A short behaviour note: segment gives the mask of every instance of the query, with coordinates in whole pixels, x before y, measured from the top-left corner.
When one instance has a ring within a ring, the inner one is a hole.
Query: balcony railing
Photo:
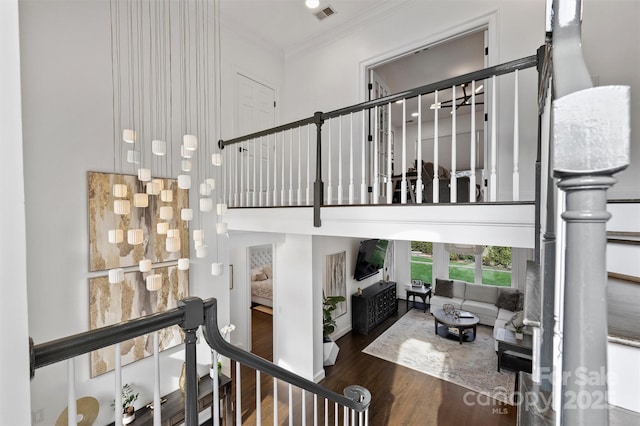
[[[328,425],[329,413],[335,413],[333,421],[338,425],[341,416],[343,425],[368,425],[368,409],[371,399],[370,391],[360,386],[348,386],[341,395],[230,344],[220,334],[217,322],[217,302],[214,298],[203,301],[195,296],[179,301],[179,307],[167,311],[36,345],[31,344],[31,375],[34,376],[36,369],[67,360],[69,374],[68,391],[69,397],[68,424],[76,424],[75,375],[74,358],[100,348],[115,345],[114,406],[122,407],[121,388],[120,343],[132,338],[154,332],[154,407],[161,407],[159,384],[160,378],[158,343],[157,334],[159,330],[178,324],[185,332],[185,352],[186,374],[185,397],[185,422],[187,426],[198,425],[196,354],[196,334],[201,325],[206,340],[214,352],[214,360],[218,353],[236,362],[236,403],[235,409],[236,424],[242,424],[242,410],[240,406],[242,383],[240,364],[255,369],[257,381],[256,413],[261,413],[260,381],[261,374],[272,376],[275,393],[280,382],[288,384],[290,397],[288,401],[290,424],[306,424],[308,416],[317,425],[320,418]],[[218,382],[218,376],[213,374],[213,424],[218,426],[220,420]],[[291,397],[293,388],[300,390],[302,398],[302,416],[294,420],[293,409],[294,402]],[[161,410],[154,410],[154,424],[161,424]],[[319,397],[323,399],[324,413],[318,411]],[[122,416],[115,415],[115,425],[122,425]],[[275,403],[274,424],[277,424],[277,405]],[[307,415],[307,403],[314,404]],[[230,418],[226,424],[233,424]],[[311,397],[305,401],[307,393]],[[256,421],[260,424],[259,414]]]
[[[225,164],[222,181],[224,201],[231,207],[315,206],[314,225],[320,227],[320,207],[327,205],[344,205],[454,203],[485,201],[498,201],[499,169],[510,174],[513,189],[510,196],[499,201],[521,201],[520,159],[520,110],[523,99],[519,73],[538,65],[538,54],[527,57],[330,112],[317,112],[311,117],[237,138],[219,141]],[[498,95],[501,91],[514,94],[501,109],[513,112],[512,123],[503,122],[498,126]],[[512,152],[512,165],[498,164],[498,151],[508,147]],[[530,110],[535,111],[537,87],[534,81],[527,96],[531,103]],[[418,125],[406,125],[412,113]],[[538,141],[535,135],[528,138],[534,144]],[[503,139],[498,147],[498,135]]]

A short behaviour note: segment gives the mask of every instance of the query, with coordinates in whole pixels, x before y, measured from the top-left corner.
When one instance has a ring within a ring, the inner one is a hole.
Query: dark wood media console
[[[381,281],[364,289],[361,295],[352,294],[352,330],[358,333],[367,334],[376,326],[390,316],[396,314],[398,309],[397,300],[397,291],[395,282],[387,282]]]

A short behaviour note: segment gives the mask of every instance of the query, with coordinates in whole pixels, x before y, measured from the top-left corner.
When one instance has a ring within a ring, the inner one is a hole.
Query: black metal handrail
[[[197,425],[197,387],[195,346],[197,329],[203,324],[206,341],[212,349],[229,358],[258,370],[263,371],[275,378],[285,381],[315,394],[322,396],[358,412],[363,412],[369,405],[372,395],[365,389],[358,386],[351,386],[345,389],[345,396],[336,393],[252,354],[230,345],[220,334],[217,324],[217,300],[213,298],[205,300],[195,297],[188,297],[178,302],[178,307],[159,313],[139,318],[35,345],[30,341],[30,368],[32,379],[36,369],[59,362],[142,335],[175,325],[182,327],[185,332],[186,387],[185,392],[185,420],[187,425]]]

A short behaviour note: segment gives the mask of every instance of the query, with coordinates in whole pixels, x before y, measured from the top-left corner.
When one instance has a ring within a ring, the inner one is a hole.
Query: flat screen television
[[[374,239],[361,241],[355,266],[354,279],[360,281],[366,278],[377,274],[380,269],[383,268],[388,244],[388,240]]]

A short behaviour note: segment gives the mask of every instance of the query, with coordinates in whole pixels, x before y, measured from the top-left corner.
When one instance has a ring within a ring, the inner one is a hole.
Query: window
[[[424,283],[431,283],[432,279],[432,270],[433,260],[432,256],[433,254],[432,243],[428,242],[411,241],[411,280],[417,279],[420,280]]]
[[[449,257],[449,277],[452,279],[457,279],[472,283],[476,282],[480,282],[485,285],[489,285],[511,287],[511,266],[512,262],[511,247],[487,246],[466,246],[462,247],[455,245],[448,245]],[[474,249],[468,247],[477,247],[474,254]]]

